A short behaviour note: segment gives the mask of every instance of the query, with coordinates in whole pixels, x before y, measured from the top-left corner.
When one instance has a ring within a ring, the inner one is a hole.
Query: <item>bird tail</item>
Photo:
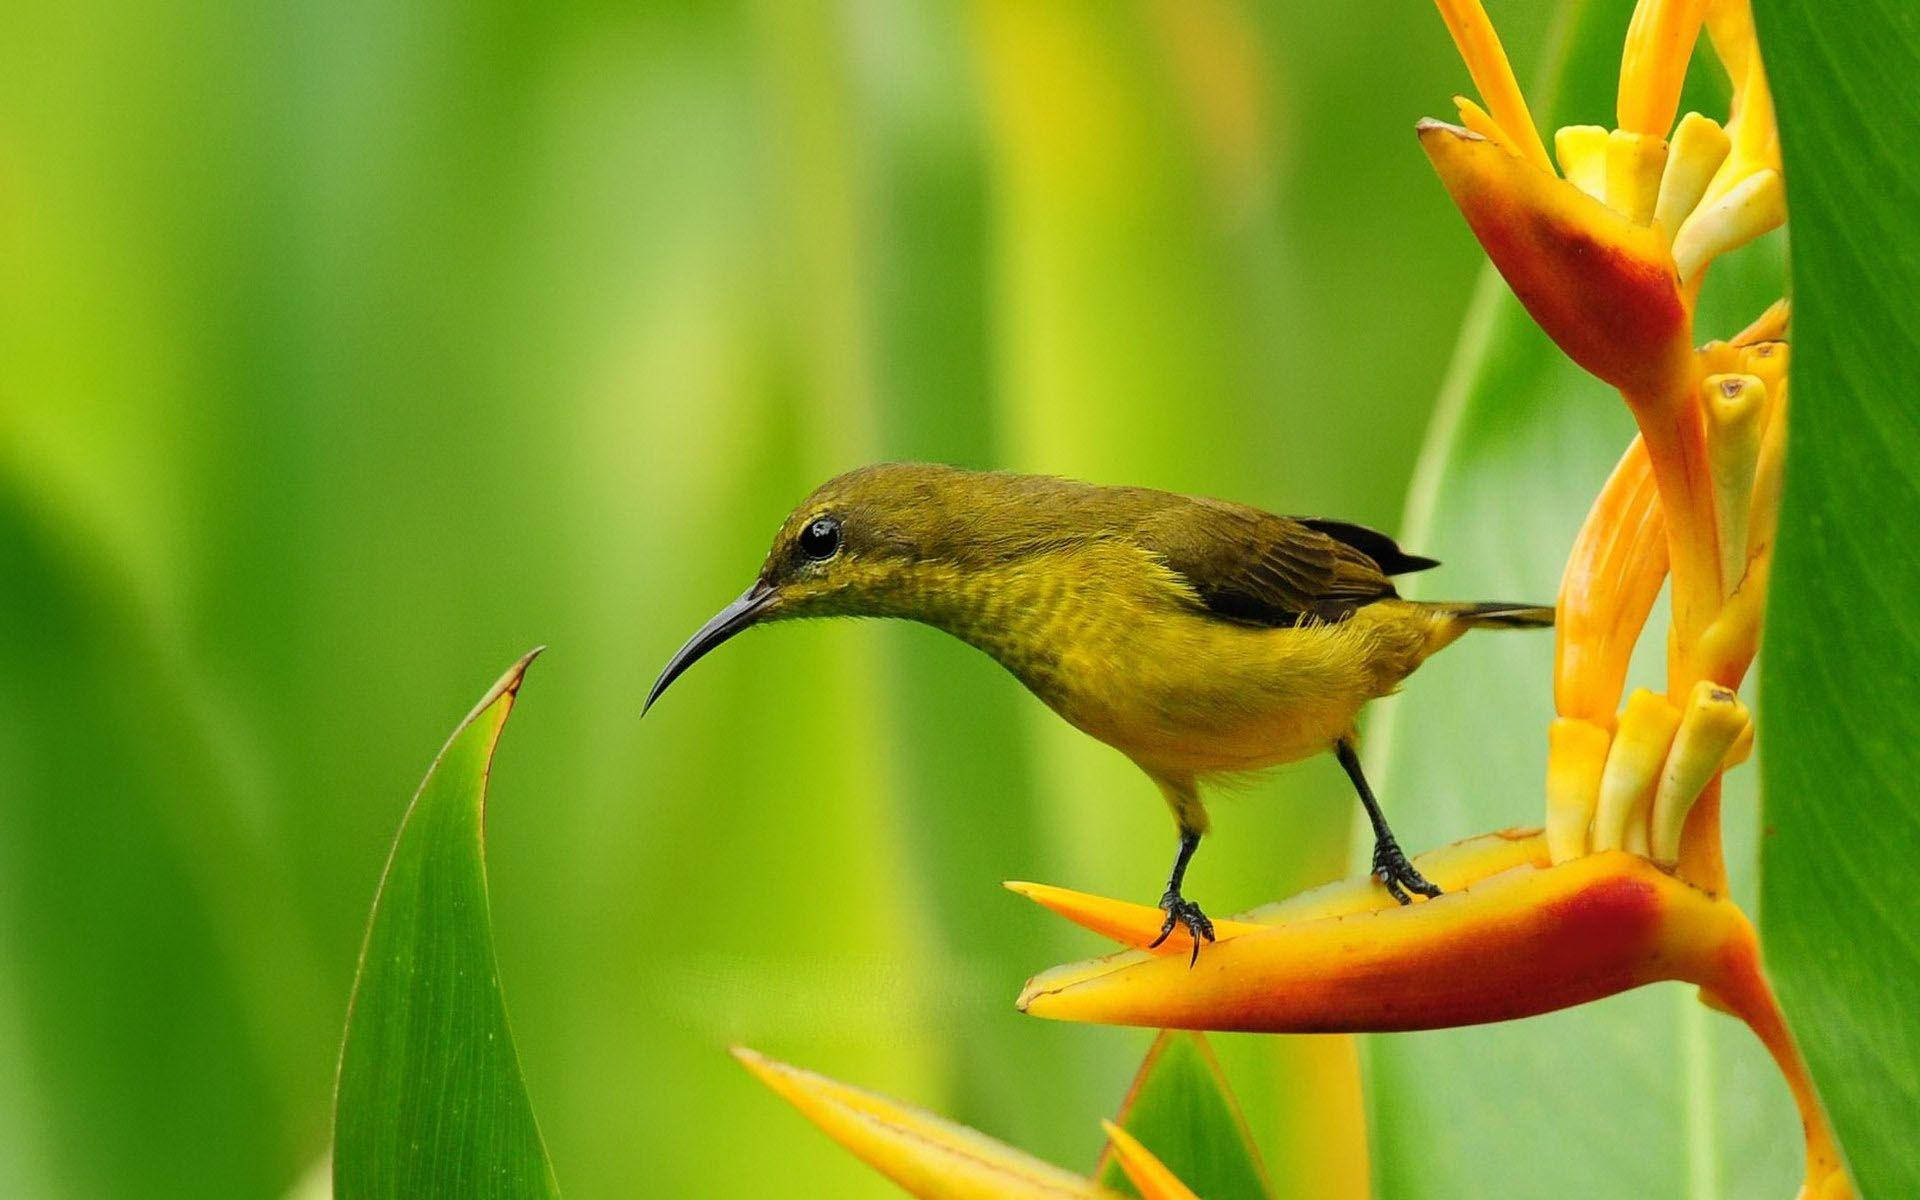
[[[1552,627],[1556,610],[1552,607],[1503,602],[1416,602],[1416,606],[1427,614],[1427,634],[1421,657],[1426,657],[1449,645],[1469,630],[1478,628],[1517,629]]]
[[[1555,607],[1505,602],[1479,602],[1475,603],[1441,603],[1430,606],[1436,611],[1460,622],[1464,628],[1528,629],[1553,627],[1555,621]]]

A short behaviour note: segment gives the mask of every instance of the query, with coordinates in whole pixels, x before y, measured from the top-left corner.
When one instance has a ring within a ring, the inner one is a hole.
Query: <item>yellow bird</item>
[[[1373,873],[1399,902],[1440,894],[1407,860],[1363,774],[1355,751],[1355,718],[1365,702],[1391,693],[1426,658],[1474,627],[1550,627],[1553,608],[1505,603],[1428,603],[1400,599],[1389,577],[1438,565],[1404,552],[1387,535],[1340,521],[1280,516],[1235,503],[1141,488],[1096,486],[1064,479],[919,464],[878,464],[840,475],[818,489],[787,516],[753,585],[690,638],[665,666],[647,698],[648,708],[691,663],[748,626],[787,617],[903,617],[936,627],[988,653],[1069,723],[1127,755],[1159,785],[1179,827],[1179,847],[1160,905],[1168,915],[1159,940],[1184,924],[1195,944],[1214,938],[1210,920],[1181,890],[1187,867],[1210,822],[1198,790],[1202,780],[1289,763],[1330,748],[1348,773],[1374,829]]]

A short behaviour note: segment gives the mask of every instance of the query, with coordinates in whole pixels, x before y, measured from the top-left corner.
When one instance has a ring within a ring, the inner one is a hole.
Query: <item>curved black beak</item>
[[[707,653],[754,623],[758,616],[777,596],[777,590],[763,581],[757,580],[746,591],[707,622],[673,655],[653,685],[643,708],[643,715],[676,678]]]

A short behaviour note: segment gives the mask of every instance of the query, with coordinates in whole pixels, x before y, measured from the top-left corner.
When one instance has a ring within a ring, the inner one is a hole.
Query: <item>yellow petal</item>
[[[1198,1200],[1197,1196],[1188,1188],[1131,1134],[1112,1122],[1103,1120],[1102,1125],[1114,1149],[1117,1161],[1143,1200]]]
[[[1653,219],[1668,151],[1666,140],[1654,135],[1615,130],[1608,137],[1606,168],[1607,180],[1607,205],[1636,225],[1648,225]]]
[[[1752,498],[1767,405],[1767,388],[1759,377],[1745,374],[1709,375],[1702,386],[1703,406],[1708,417],[1708,458],[1720,531],[1723,585],[1730,593],[1742,581],[1746,568]]]
[[[1695,641],[1692,649],[1690,671],[1697,678],[1710,680],[1731,688],[1738,686],[1757,652],[1766,603],[1772,544],[1776,533],[1787,435],[1788,396],[1785,379],[1779,380],[1778,393],[1771,397],[1754,473],[1753,493],[1748,515],[1748,536],[1745,573],[1715,617]]]
[[[1609,131],[1598,125],[1573,125],[1560,128],[1555,134],[1555,154],[1564,178],[1589,196],[1605,202],[1607,187],[1607,151]]]
[[[744,1047],[734,1047],[731,1053],[762,1081],[836,1141],[914,1196],[944,1200],[1072,1200],[1120,1200],[1090,1181],[1039,1160],[966,1127],[862,1089],[856,1088],[766,1057]]]
[[[1655,861],[1669,867],[1677,864],[1685,820],[1690,806],[1732,753],[1736,742],[1751,725],[1748,711],[1732,690],[1703,679],[1693,688],[1661,774],[1650,821],[1650,850]]]
[[[1690,319],[1664,238],[1649,227],[1636,225],[1566,181],[1534,169],[1471,131],[1428,119],[1417,126],[1423,147],[1490,259],[1540,327],[1579,365],[1622,390],[1658,391],[1691,367]]]
[[[1718,980],[1718,950],[1744,920],[1730,903],[1698,891],[1635,855],[1609,851],[1550,867],[1520,866],[1421,904],[1290,923],[1208,947],[1192,970],[1185,961],[1128,952],[1052,969],[1032,979],[1018,1001],[1024,1012],[1054,1019],[1153,1027],[1272,1032],[1376,1032],[1440,1028],[1520,1018],[1583,1003],[1656,980],[1683,979],[1704,984]]]
[[[1777,530],[1787,429],[1787,385],[1783,374],[1774,379],[1772,397],[1756,461],[1753,490],[1748,518],[1747,569],[1752,574],[1754,563],[1768,555]],[[1777,345],[1778,369],[1784,374],[1784,361],[1787,355],[1784,342]],[[1763,358],[1755,358],[1746,365],[1765,371],[1772,365]]]
[[[1681,226],[1673,240],[1673,259],[1682,280],[1692,280],[1712,259],[1739,247],[1782,225],[1786,216],[1784,187],[1778,172],[1768,167],[1748,175],[1722,194],[1701,205]]]
[[[1730,139],[1719,124],[1697,113],[1688,113],[1681,121],[1673,136],[1661,181],[1655,209],[1655,220],[1670,239],[1695,209],[1730,150]]]
[[[1604,767],[1592,834],[1594,850],[1644,850],[1646,820],[1663,765],[1681,718],[1680,711],[1665,697],[1643,689],[1630,696],[1621,718]]]
[[[1551,861],[1558,864],[1587,854],[1590,847],[1590,832],[1611,737],[1609,731],[1581,718],[1561,716],[1550,724],[1547,793],[1547,835]]]

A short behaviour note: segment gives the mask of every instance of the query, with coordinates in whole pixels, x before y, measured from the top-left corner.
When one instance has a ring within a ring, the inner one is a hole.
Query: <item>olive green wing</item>
[[[1385,534],[1360,526],[1314,518],[1291,518],[1221,501],[1193,499],[1145,516],[1139,526],[1139,542],[1185,580],[1208,612],[1235,621],[1274,627],[1295,626],[1304,620],[1339,621],[1369,602],[1398,595],[1389,576],[1438,565],[1432,560],[1406,554]]]

